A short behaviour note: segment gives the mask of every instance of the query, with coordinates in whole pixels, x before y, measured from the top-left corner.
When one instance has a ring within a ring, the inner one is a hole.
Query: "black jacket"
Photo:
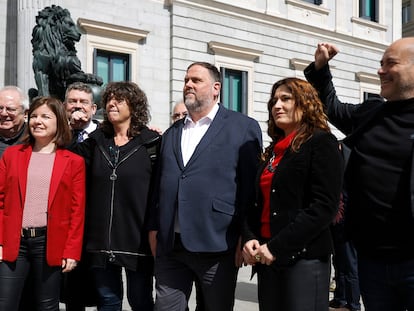
[[[357,105],[342,103],[337,97],[328,65],[316,71],[313,63],[305,69],[305,76],[317,89],[326,109],[330,121],[348,136],[343,142],[352,149],[345,174],[348,191],[348,212],[347,227],[359,254],[379,260],[396,261],[414,258],[414,172],[413,168],[414,99],[386,102],[380,98],[374,98]]]
[[[150,152],[155,146],[157,150],[161,140],[157,132],[143,128],[140,134],[132,139],[125,145],[118,148],[114,144],[113,137],[106,136],[102,129],[98,129],[89,135],[89,138],[75,147],[76,152],[84,156],[88,171],[88,191],[85,226],[85,248],[87,253],[92,256],[92,264],[103,264],[108,260],[112,263],[126,267],[132,270],[136,270],[139,256],[145,256],[150,255],[147,234],[145,227],[147,213],[148,197],[151,190],[152,176],[152,161],[150,157]]]
[[[267,242],[269,250],[276,258],[274,265],[282,266],[294,263],[298,258],[313,259],[327,259],[333,248],[329,227],[337,212],[342,182],[342,175],[343,165],[336,138],[330,133],[318,131],[309,140],[302,144],[297,153],[288,149],[280,162],[272,179],[270,198],[270,226],[272,238]],[[260,176],[267,163],[266,161],[259,170],[256,179],[256,205],[248,210],[243,237],[245,242],[254,238],[264,242],[260,235],[262,207],[262,193],[260,187]]]

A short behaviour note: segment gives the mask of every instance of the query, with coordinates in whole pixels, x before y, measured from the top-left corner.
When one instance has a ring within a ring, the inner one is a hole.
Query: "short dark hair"
[[[187,71],[192,67],[198,65],[196,66],[201,66],[205,68],[209,71],[211,77],[214,82],[218,82],[221,83],[221,75],[217,67],[207,62],[194,62],[188,66]]]
[[[28,111],[28,118],[30,121],[30,117],[34,111],[41,106],[45,105],[55,114],[57,121],[57,129],[55,139],[56,146],[62,148],[67,146],[71,143],[72,135],[68,122],[65,110],[60,100],[56,98],[48,96],[41,96],[33,99]],[[24,143],[29,144],[33,146],[35,142],[35,139],[30,131],[30,126],[26,127],[26,131],[21,140]]]

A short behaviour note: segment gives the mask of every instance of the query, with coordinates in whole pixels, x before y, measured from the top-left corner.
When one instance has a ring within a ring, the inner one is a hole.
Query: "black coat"
[[[88,191],[85,227],[85,250],[91,257],[94,264],[102,264],[108,259],[113,263],[133,270],[137,270],[138,257],[150,255],[147,235],[146,224],[148,197],[151,190],[152,176],[152,164],[149,151],[152,145],[158,147],[161,141],[160,136],[156,132],[143,128],[140,134],[129,141],[126,145],[119,147],[119,154],[114,144],[113,137],[106,136],[102,129],[98,129],[89,135],[88,139],[75,147],[75,151],[85,157],[88,171]]]
[[[342,182],[343,165],[336,138],[332,134],[325,132],[316,132],[309,140],[302,144],[297,153],[288,149],[280,162],[272,179],[270,199],[270,220],[271,238],[267,243],[269,250],[276,258],[274,265],[284,265],[294,263],[298,258],[313,259],[327,259],[333,248],[329,227],[337,212]],[[244,235],[244,242],[254,239],[264,242],[260,235],[262,207],[262,193],[260,187],[260,176],[267,163],[266,161],[258,172],[256,180],[256,193],[257,198],[256,205],[250,208],[245,222]]]

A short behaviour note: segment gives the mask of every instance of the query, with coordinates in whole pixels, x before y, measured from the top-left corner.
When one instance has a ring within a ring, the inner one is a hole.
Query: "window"
[[[252,105],[253,99],[253,92],[254,62],[264,53],[261,51],[241,46],[232,45],[215,41],[210,41],[208,44],[208,48],[215,56],[215,64],[217,68],[220,68],[222,85],[220,95],[220,100],[223,105],[228,108],[249,115],[253,113]]]
[[[364,101],[371,98],[381,98],[381,96],[379,94],[375,93],[368,92],[364,91],[363,94],[363,99]]]
[[[359,17],[365,19],[375,22],[378,22],[379,20],[378,0],[360,0],[359,3]]]
[[[248,96],[247,81],[247,72],[221,67],[220,69],[222,82],[221,95],[220,101],[223,105],[225,107],[229,109],[247,114],[247,100]]]
[[[411,21],[411,3],[408,1],[402,3],[402,24],[405,24]]]
[[[111,81],[121,79],[135,82],[138,78],[137,66],[139,51],[139,42],[145,39],[149,33],[148,31],[116,25],[80,18],[78,18],[78,24],[82,30],[86,33],[85,37],[86,43],[86,72],[92,72],[100,76],[104,79],[104,83]]]
[[[94,73],[99,76],[102,77],[104,84],[113,81],[130,81],[130,55],[103,50],[95,49],[94,62]]]
[[[322,4],[322,0],[303,0],[303,1],[317,5],[318,5]]]
[[[355,81],[358,81],[360,84],[360,93],[359,97],[361,102],[366,100],[369,98],[376,98],[374,97],[380,98],[380,81],[379,76],[375,73],[373,73],[363,72],[359,72],[355,73]]]

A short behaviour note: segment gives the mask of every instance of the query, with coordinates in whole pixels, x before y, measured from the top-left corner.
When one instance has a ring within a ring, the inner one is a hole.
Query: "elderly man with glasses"
[[[174,107],[171,115],[172,123],[176,122],[176,121],[186,117],[188,114],[187,108],[186,107],[183,101],[179,101],[181,102],[177,102]]]
[[[29,106],[29,102],[27,97],[21,89],[16,86],[6,86],[0,89],[0,157],[8,146],[17,144],[25,129],[25,116]]]

